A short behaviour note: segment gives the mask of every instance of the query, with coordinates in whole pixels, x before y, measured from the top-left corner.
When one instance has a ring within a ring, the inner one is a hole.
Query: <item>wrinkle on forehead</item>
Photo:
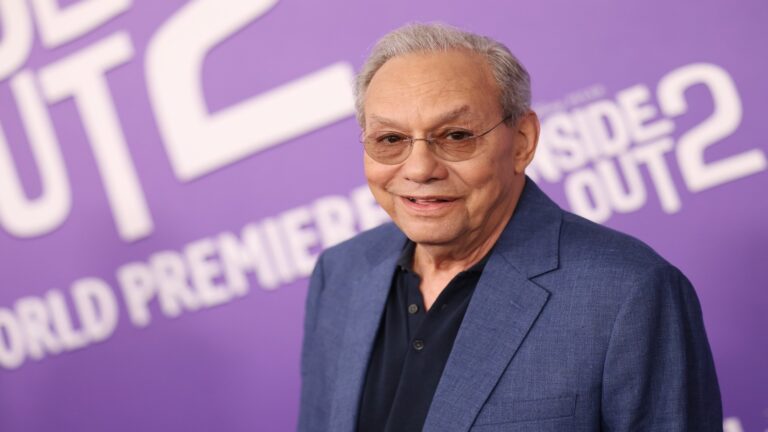
[[[456,108],[447,111],[438,115],[432,122],[436,124],[442,124],[463,119],[472,118],[471,106],[464,104]],[[394,119],[389,118],[375,114],[370,114],[369,118],[371,126],[399,126],[398,121]]]
[[[438,124],[456,120],[478,120],[495,114],[500,108],[499,90],[485,58],[476,53],[460,51],[434,53],[416,53],[394,58],[385,63],[374,76],[366,92],[365,99],[366,128],[381,125],[396,125],[412,121]]]

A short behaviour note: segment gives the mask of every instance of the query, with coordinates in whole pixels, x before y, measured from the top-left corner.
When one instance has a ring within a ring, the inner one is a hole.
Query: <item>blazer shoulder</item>
[[[685,308],[699,309],[694,287],[682,272],[642,241],[630,235],[611,229],[565,211],[560,236],[560,266],[557,272],[552,273],[549,280],[543,282],[551,289],[560,293],[569,292],[593,305],[601,305],[602,311],[611,311],[615,317],[621,309],[637,307],[641,305],[686,305]]]
[[[657,271],[664,269],[678,271],[670,263],[644,242],[632,236],[596,223],[569,212],[563,211],[560,241],[560,249],[561,265],[572,265],[587,266],[596,271],[604,270],[608,271],[613,270],[632,273],[640,272],[645,274],[649,271]]]

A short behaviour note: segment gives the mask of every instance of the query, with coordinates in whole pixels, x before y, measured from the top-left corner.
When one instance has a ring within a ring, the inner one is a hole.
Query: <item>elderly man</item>
[[[534,154],[539,134],[538,116],[530,110],[529,75],[505,46],[488,38],[440,25],[409,25],[391,32],[378,42],[357,80],[357,116],[363,131],[365,173],[374,196],[394,221],[326,251],[317,262],[308,293],[302,363],[302,388],[299,427],[301,431],[688,431],[723,430],[719,389],[696,295],[686,277],[641,242],[561,210],[523,174]]]

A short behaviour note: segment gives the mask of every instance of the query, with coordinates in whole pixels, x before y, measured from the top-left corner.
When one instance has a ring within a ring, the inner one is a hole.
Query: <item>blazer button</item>
[[[412,344],[413,348],[417,351],[421,351],[424,347],[424,341],[419,339],[415,339]]]
[[[408,307],[408,311],[410,314],[414,314],[418,312],[419,308],[417,304],[410,304]]]

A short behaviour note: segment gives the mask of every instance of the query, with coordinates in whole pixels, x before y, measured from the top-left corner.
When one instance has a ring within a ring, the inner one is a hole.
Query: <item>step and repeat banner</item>
[[[298,404],[300,343],[307,278],[321,250],[388,220],[365,187],[350,82],[376,38],[408,21],[441,21],[493,37],[510,46],[533,76],[534,103],[542,121],[542,139],[529,175],[564,208],[643,239],[687,274],[699,293],[722,390],[727,432],[768,431],[768,147],[766,126],[768,6],[763,0],[622,2],[553,0],[541,2],[349,1],[302,2],[293,0],[0,0],[0,431],[287,431],[295,429]]]

